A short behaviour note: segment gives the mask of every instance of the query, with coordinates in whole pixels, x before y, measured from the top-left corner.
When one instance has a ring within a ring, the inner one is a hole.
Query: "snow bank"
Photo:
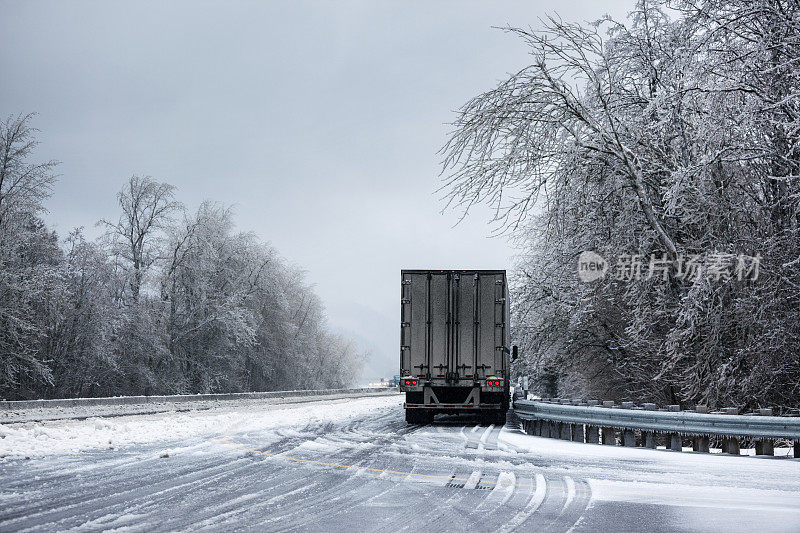
[[[219,437],[230,437],[247,432],[313,424],[320,422],[337,423],[366,416],[369,412],[398,407],[403,399],[400,395],[318,401],[288,405],[260,404],[256,401],[226,402],[224,406],[211,411],[172,412],[104,418],[0,424],[0,458],[38,457],[61,454],[71,454],[106,448],[116,448],[138,443],[180,441],[190,440],[193,445]]]

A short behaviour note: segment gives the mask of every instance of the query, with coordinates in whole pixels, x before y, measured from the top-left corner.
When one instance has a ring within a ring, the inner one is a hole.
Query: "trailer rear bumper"
[[[461,386],[433,387],[425,385],[422,391],[407,391],[404,405],[404,409],[409,410],[443,413],[454,413],[496,411],[506,411],[509,405],[507,392],[503,391],[499,392],[483,390],[479,386],[465,387]]]
[[[471,404],[428,404],[410,403],[404,402],[404,408],[409,409],[423,408],[426,409],[439,409],[441,410],[446,409],[463,410],[467,411],[474,410],[497,410],[504,409],[504,405],[500,403],[484,404],[475,405]]]

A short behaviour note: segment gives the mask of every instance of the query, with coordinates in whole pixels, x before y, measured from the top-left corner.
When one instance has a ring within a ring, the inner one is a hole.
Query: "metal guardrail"
[[[41,408],[125,405],[169,402],[173,403],[207,401],[260,399],[289,397],[357,393],[365,393],[388,392],[396,389],[385,387],[368,387],[366,388],[280,391],[233,393],[154,396],[129,396],[109,397],[33,400],[11,401],[0,401],[0,410],[36,409]]]
[[[161,413],[173,411],[186,411],[214,409],[229,401],[254,401],[263,400],[265,404],[274,405],[307,402],[328,399],[399,394],[396,388],[380,387],[367,388],[283,391],[218,394],[177,395],[167,396],[136,396],[16,401],[0,401],[0,423],[17,423],[77,419],[93,417],[110,417]]]
[[[514,410],[517,416],[524,420],[541,420],[600,427],[689,435],[708,435],[770,439],[787,439],[800,440],[800,417],[756,416],[751,415],[707,414],[692,412],[677,412],[586,406],[569,405],[527,400],[517,400],[514,404]]]

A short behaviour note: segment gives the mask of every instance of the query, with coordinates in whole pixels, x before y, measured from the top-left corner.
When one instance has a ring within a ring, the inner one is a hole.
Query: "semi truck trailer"
[[[431,423],[435,414],[476,413],[482,424],[504,424],[509,406],[510,363],[517,355],[516,346],[509,348],[509,300],[505,270],[401,270],[401,310],[400,391],[405,393],[406,421],[411,424]]]

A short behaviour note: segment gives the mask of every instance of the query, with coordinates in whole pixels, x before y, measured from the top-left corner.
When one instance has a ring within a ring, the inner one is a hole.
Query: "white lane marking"
[[[544,500],[546,493],[546,480],[542,474],[536,474],[536,489],[533,497],[531,501],[527,507],[529,507],[535,503],[534,512],[541,505]]]
[[[481,436],[480,441],[481,443],[485,444],[492,430],[495,426],[493,425],[488,426]]]
[[[499,531],[504,532],[508,532],[512,531],[525,522],[532,514],[536,512],[543,502],[545,498],[547,490],[546,481],[542,474],[536,474],[535,482],[536,488],[528,503],[525,508],[518,512],[512,519],[502,526]]]
[[[477,448],[479,452],[485,451],[485,445],[489,436],[491,432],[495,425],[491,425],[486,428],[479,439],[477,443]]]
[[[465,483],[464,488],[467,489],[476,489],[477,484],[480,480],[482,474],[482,470],[474,470],[468,479]]]
[[[512,472],[504,471],[499,474],[497,483],[491,492],[494,494],[503,493],[501,501],[497,505],[498,507],[507,503],[512,497],[517,482],[515,474]]]
[[[587,511],[593,507],[594,503],[594,496],[591,492],[589,484],[585,481],[580,481],[581,487],[582,492],[587,493],[588,491],[589,495],[585,508],[581,510],[580,516],[573,525],[566,533],[572,533],[581,525],[585,518]]]
[[[476,511],[483,513],[495,510],[504,505],[510,500],[513,495],[516,486],[516,477],[513,472],[501,471],[494,486],[488,496],[477,506]]]
[[[568,490],[566,501],[562,510],[562,512],[567,509],[574,499],[576,494],[576,490],[574,481],[570,476],[565,476],[564,478],[567,488],[567,492]]]

